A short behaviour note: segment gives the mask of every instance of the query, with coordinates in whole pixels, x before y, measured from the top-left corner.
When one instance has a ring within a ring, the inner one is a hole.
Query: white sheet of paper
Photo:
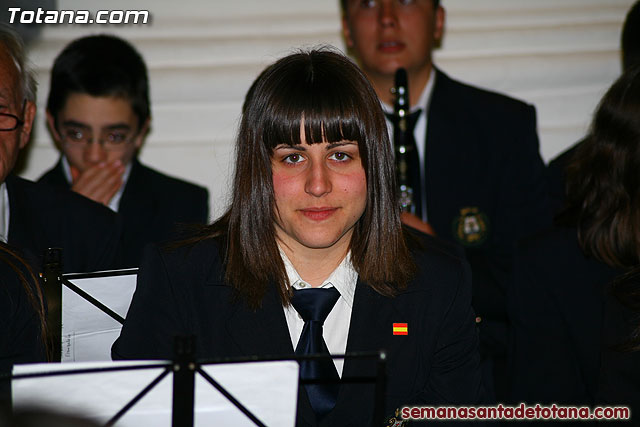
[[[103,373],[78,374],[13,380],[12,385],[14,407],[33,405],[84,416],[104,424],[161,373],[163,368],[120,371]],[[271,426],[294,426],[297,402],[298,374],[298,364],[293,361],[276,362],[255,362],[209,365],[203,367],[205,371],[244,405],[265,424]],[[172,388],[172,377],[170,373],[116,423],[116,427],[171,427]],[[253,426],[255,425],[200,375],[196,373],[195,426],[231,425],[236,426]],[[13,374],[35,373],[103,367],[128,366],[139,364],[147,365],[158,363],[153,361],[139,362],[119,361],[115,362],[15,365]]]
[[[110,351],[111,346],[119,335],[122,325],[105,313],[64,285],[62,291],[62,335],[61,358],[62,362],[99,361],[111,361]],[[71,279],[70,281],[124,318],[127,313],[136,285],[137,274],[133,274],[77,279]]]

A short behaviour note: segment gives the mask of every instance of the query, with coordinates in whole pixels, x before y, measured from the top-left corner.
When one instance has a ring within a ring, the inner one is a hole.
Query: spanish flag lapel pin
[[[393,335],[408,335],[408,323],[393,323]]]

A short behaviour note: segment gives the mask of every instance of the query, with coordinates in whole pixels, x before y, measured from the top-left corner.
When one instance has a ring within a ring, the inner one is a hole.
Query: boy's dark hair
[[[56,121],[58,113],[63,109],[69,96],[75,93],[87,94],[94,97],[101,97],[110,96],[122,98],[129,101],[134,112],[138,118],[138,124],[141,128],[150,116],[150,108],[147,70],[143,59],[133,46],[124,40],[113,36],[105,35],[97,35],[78,39],[72,42],[59,54],[54,63],[51,73],[50,89],[47,104],[47,109]]]

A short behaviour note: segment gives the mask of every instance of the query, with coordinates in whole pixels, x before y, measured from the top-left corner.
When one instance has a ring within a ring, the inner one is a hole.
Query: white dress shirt
[[[425,183],[426,176],[425,165],[426,137],[428,110],[436,76],[435,70],[432,68],[427,84],[423,90],[417,104],[410,109],[410,113],[420,108],[422,109],[414,128],[414,137],[416,142],[419,158],[421,182]],[[426,185],[421,185],[422,219],[427,222],[426,189]],[[385,113],[394,114],[394,107],[382,102],[380,102]],[[387,118],[387,123],[390,139],[393,144],[393,125]]]
[[[320,288],[334,287],[340,292],[340,297],[327,317],[323,327],[323,337],[330,354],[345,354],[356,285],[358,276],[352,265],[349,252],[340,264],[322,284]],[[296,348],[305,322],[292,306],[284,307],[285,315],[293,347]],[[279,250],[284,262],[289,281],[294,289],[309,289],[311,285],[303,281],[284,252]],[[341,377],[344,363],[344,359],[333,359],[339,376]]]
[[[10,212],[8,193],[7,187],[4,181],[0,186],[0,240],[5,243],[7,243],[8,239]]]

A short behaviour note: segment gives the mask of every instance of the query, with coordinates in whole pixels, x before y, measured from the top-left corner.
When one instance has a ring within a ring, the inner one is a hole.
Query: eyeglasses
[[[24,121],[17,116],[13,114],[5,113],[0,113],[0,131],[12,131],[16,129],[20,126],[24,124]],[[22,107],[23,112],[26,103],[26,99]]]
[[[81,148],[85,148],[94,141],[101,145],[106,150],[117,150],[121,149],[126,145],[134,140],[138,133],[127,130],[109,130],[101,133],[99,138],[95,139],[91,131],[87,129],[70,126],[64,128],[59,132],[63,142],[75,147]]]

